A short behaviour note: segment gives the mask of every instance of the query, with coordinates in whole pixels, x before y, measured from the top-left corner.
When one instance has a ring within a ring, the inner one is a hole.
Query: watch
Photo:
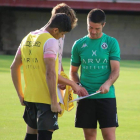
[[[81,83],[77,82],[77,85],[82,86]]]

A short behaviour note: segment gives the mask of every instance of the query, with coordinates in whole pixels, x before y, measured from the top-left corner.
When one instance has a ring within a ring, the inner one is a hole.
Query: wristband
[[[78,82],[77,85],[82,86],[81,83]]]

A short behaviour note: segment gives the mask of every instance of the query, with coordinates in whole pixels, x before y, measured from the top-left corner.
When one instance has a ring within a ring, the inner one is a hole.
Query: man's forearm
[[[108,83],[110,86],[113,85],[114,82],[118,79],[119,75],[119,70],[115,70],[113,71],[112,71],[108,79],[105,83]]]
[[[73,86],[73,82],[71,80],[67,79],[60,75],[58,75],[58,84],[61,84]]]
[[[46,80],[48,85],[49,91],[50,93],[51,103],[57,103],[56,89],[56,73],[52,71],[51,72],[47,72],[46,76]]]
[[[21,76],[20,67],[16,68],[13,66],[11,66],[11,74],[12,80],[18,95],[19,97],[23,96],[22,97],[24,96],[22,92],[22,87],[21,80]]]
[[[74,92],[75,93],[79,95],[80,96],[84,96],[88,95],[87,90],[86,92],[85,88],[82,87],[77,84],[76,82],[79,82],[79,80],[77,81],[72,81],[62,77],[60,74],[59,76],[58,80],[59,78],[59,83],[61,84],[70,85],[72,88]]]
[[[70,79],[75,82],[77,83],[81,80],[79,80],[79,76],[78,73],[74,72],[70,72]]]

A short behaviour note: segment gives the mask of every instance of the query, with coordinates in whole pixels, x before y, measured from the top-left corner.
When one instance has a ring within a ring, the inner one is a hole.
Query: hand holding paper
[[[80,97],[70,101],[69,103],[72,102],[76,101],[89,97],[97,94],[101,92],[102,91],[97,91],[99,92],[96,92],[86,96]]]

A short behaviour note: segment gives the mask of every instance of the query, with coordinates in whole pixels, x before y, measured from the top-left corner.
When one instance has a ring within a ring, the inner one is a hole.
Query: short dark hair
[[[64,13],[56,13],[58,14],[54,14],[51,18],[48,23],[48,26],[51,28],[58,28],[59,30],[59,32],[70,32],[72,28],[71,27],[71,21],[69,17]]]
[[[65,3],[61,3],[57,5],[52,9],[52,15],[56,14],[57,13],[65,13],[66,15],[70,17],[71,21],[71,23],[72,29],[76,27],[78,19],[76,17],[75,11],[70,7],[66,4]]]
[[[106,20],[106,17],[104,11],[100,9],[94,9],[90,11],[87,17],[87,21],[88,20],[95,23],[99,23],[103,24]]]

